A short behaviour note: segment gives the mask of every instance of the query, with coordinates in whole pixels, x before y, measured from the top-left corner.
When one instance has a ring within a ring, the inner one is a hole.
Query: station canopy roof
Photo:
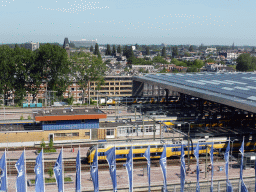
[[[252,72],[236,72],[234,73],[187,73],[165,74],[148,74],[144,76],[134,77],[134,80],[159,86],[168,89],[196,97],[215,102],[220,103],[237,108],[250,112],[256,113],[256,73]]]

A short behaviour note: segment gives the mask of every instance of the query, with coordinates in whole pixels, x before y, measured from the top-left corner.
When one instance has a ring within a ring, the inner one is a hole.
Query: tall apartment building
[[[96,90],[97,84],[96,82],[91,82],[90,85],[90,97],[93,98],[97,98],[97,94],[99,98],[100,97],[121,97],[132,96],[132,76],[106,76],[105,79],[105,85],[101,86],[101,89],[98,91]]]
[[[88,85],[88,87],[84,94],[82,90],[77,82],[73,82],[66,90],[63,94],[64,98],[68,98],[72,96],[73,96],[74,100],[74,104],[78,103],[82,103],[84,98],[86,102],[89,97],[93,99],[97,100],[96,99],[98,95],[99,99],[101,97],[121,97],[132,96],[132,77],[130,76],[106,76],[105,79],[105,85],[102,85],[100,90],[98,91],[96,90],[97,84],[97,82],[90,82],[90,87]],[[36,98],[36,102],[38,102],[38,100],[45,100],[46,92],[46,84],[41,84],[40,89]],[[30,95],[28,92],[25,98],[29,104],[30,103],[31,103],[33,98],[31,93]],[[53,93],[49,90],[47,90],[47,100],[53,100]],[[90,96],[89,96],[88,91],[90,89]]]
[[[32,50],[33,51],[37,49],[39,49],[39,42],[35,43],[31,42],[27,42],[26,44],[25,42],[25,48],[28,49]]]

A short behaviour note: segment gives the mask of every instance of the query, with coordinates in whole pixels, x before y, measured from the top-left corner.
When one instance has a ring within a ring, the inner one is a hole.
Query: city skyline
[[[8,0],[4,1],[0,1],[0,14],[2,18],[1,22],[3,27],[1,30],[1,44],[16,43],[24,43],[28,41],[39,42],[54,42],[63,43],[64,36],[72,40],[78,40],[82,39],[93,40],[97,39],[99,44],[159,44],[163,43],[168,44],[190,44],[199,45],[202,43],[206,45],[233,45],[247,45],[254,46],[255,33],[254,33],[255,27],[253,24],[254,12],[253,8],[256,3],[250,0],[246,0],[242,2],[238,0],[210,0],[206,2],[201,0],[176,0],[156,2],[151,0],[124,1],[111,0],[105,1],[66,0],[52,1],[48,0],[35,2],[27,0]]]

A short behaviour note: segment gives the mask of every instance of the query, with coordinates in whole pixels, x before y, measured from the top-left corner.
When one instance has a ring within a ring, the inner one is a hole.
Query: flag
[[[211,183],[210,192],[213,192],[213,177],[214,173],[213,158],[213,145],[214,145],[212,142],[211,151],[210,149],[210,154],[211,168]]]
[[[63,151],[62,150],[64,149],[61,149],[59,156],[55,164],[54,169],[54,173],[55,177],[58,187],[58,192],[63,192],[64,190],[64,185],[63,170],[63,166],[62,155]]]
[[[6,151],[5,151],[0,160],[1,177],[0,184],[0,191],[7,191],[7,174],[6,159]]]
[[[93,182],[94,188],[94,192],[98,192],[99,191],[99,187],[98,174],[98,152],[97,148],[96,148],[93,161],[91,165],[90,174],[91,172],[91,177]]]
[[[199,177],[199,171],[200,173],[199,166],[199,143],[197,143],[197,145],[194,151],[194,153],[197,163],[196,169],[197,175],[197,181],[196,188],[196,192],[200,192]]]
[[[76,192],[80,192],[81,190],[81,166],[80,153],[80,149],[79,147],[78,153],[76,159]]]
[[[146,158],[147,162],[147,172],[148,180],[149,188],[149,192],[150,192],[150,147],[149,145],[145,152],[143,156]]]
[[[248,192],[248,191],[245,184],[243,180],[243,166],[244,152],[244,139],[242,143],[242,144],[239,150],[241,153],[241,161],[240,170],[240,174],[241,188],[241,192]]]
[[[227,146],[226,149],[224,156],[225,162],[225,166],[226,180],[226,184],[227,192],[233,192],[233,189],[231,184],[229,180],[229,177],[228,173],[229,169],[229,157],[230,145],[230,141],[229,141]]]
[[[163,185],[164,189],[164,192],[168,191],[167,190],[167,185],[166,178],[167,174],[166,161],[166,145],[164,145],[164,148],[160,158],[160,164],[163,175],[164,182],[163,180],[164,187]]]
[[[132,192],[133,190],[133,150],[132,148],[134,147],[131,147],[131,148],[127,156],[126,165],[125,163],[128,174],[129,188],[129,192]]]
[[[117,187],[116,172],[116,160],[115,147],[114,147],[110,149],[106,152],[107,159],[108,165],[109,163],[109,168],[112,181],[113,187],[113,191],[115,192],[117,191]]]
[[[181,165],[180,174],[181,190],[179,191],[184,192],[185,180],[186,172],[185,161],[185,157],[183,145],[181,145]]]
[[[41,150],[40,154],[37,156],[34,171],[36,173],[35,184],[35,191],[38,192],[43,192],[45,191],[44,186],[44,180],[43,171],[44,173],[43,164],[43,150]]]
[[[17,173],[16,187],[16,191],[21,192],[26,192],[27,189],[26,184],[26,177],[25,160],[25,151],[24,151],[16,163],[15,166],[17,170],[18,174]]]

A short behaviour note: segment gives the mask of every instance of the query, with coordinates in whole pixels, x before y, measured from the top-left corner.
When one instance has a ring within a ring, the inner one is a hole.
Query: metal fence
[[[225,180],[222,180],[218,181],[214,181],[213,187],[213,191],[216,192],[226,192],[226,182]],[[244,181],[247,188],[249,192],[256,192],[255,187],[255,178],[245,178]],[[210,188],[211,182],[209,181],[207,182],[200,182],[200,191],[203,192],[210,192]],[[196,190],[196,183],[192,182],[194,183],[186,183],[185,186],[185,192],[195,192]],[[230,179],[233,189],[233,192],[239,192],[239,179]],[[180,192],[180,185],[174,184],[176,185],[168,185],[167,190],[168,188],[168,192]]]

